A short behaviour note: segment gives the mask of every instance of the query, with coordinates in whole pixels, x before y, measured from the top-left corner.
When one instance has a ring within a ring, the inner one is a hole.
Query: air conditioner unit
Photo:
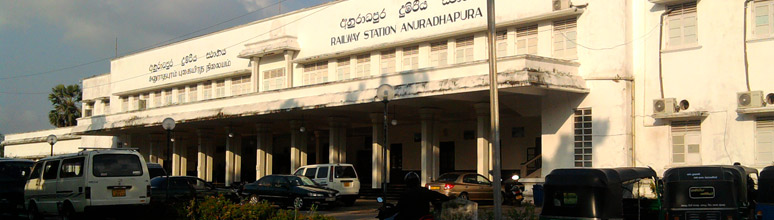
[[[663,99],[654,99],[653,102],[653,110],[654,114],[672,114],[677,112],[678,108],[677,103],[675,98],[667,98]]]
[[[763,93],[762,91],[747,91],[745,92],[741,92],[737,93],[737,100],[738,108],[753,108],[766,106],[765,105]]]
[[[553,10],[555,11],[559,10],[566,9],[570,8],[570,0],[553,0]]]
[[[147,107],[147,100],[138,100],[138,110],[145,110]]]

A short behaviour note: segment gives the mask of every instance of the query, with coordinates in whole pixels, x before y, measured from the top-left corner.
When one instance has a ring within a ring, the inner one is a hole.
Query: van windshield
[[[335,178],[357,178],[357,176],[353,167],[351,166],[336,166],[335,169]]]
[[[30,172],[31,168],[33,164],[32,162],[6,162],[4,163],[0,163],[0,180],[15,180],[26,179]]]
[[[93,175],[96,177],[114,177],[137,176],[141,176],[143,173],[141,163],[137,155],[129,154],[101,154],[93,156]]]

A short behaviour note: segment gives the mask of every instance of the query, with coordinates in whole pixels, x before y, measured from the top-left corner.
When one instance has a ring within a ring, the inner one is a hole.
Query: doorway
[[[442,174],[455,171],[455,144],[452,140],[451,142],[440,142],[439,151],[440,149],[439,161],[440,165],[439,170],[439,174],[443,175]]]
[[[403,163],[402,161],[403,157],[402,148],[402,144],[400,143],[390,144],[390,183],[395,183],[402,184],[405,174],[402,167]]]

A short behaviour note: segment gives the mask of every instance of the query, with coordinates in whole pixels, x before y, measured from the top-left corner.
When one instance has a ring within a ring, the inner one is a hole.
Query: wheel
[[[464,200],[469,200],[468,194],[465,192],[461,193],[459,193],[461,194],[457,197]]]
[[[29,220],[41,220],[42,218],[42,217],[37,208],[35,203],[31,203],[29,206],[28,211],[27,209],[28,213],[27,215]]]
[[[259,197],[257,195],[253,194],[251,195],[250,196],[248,202],[250,204],[258,204],[260,201]]]
[[[74,210],[74,209],[70,203],[66,203],[62,209],[62,210],[60,214],[62,218],[62,220],[67,220],[80,219],[75,216],[76,214]]]
[[[292,204],[293,208],[299,210],[303,208],[305,204],[304,205],[304,201],[302,197],[295,197]]]

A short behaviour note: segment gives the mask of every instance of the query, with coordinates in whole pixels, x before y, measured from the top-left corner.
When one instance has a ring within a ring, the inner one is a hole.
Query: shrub
[[[202,200],[191,200],[189,204],[186,208],[186,216],[194,220],[198,219],[211,220],[240,220],[257,219],[280,220],[333,220],[334,218],[325,216],[315,213],[315,207],[307,214],[302,213],[297,210],[285,210],[273,208],[269,203],[263,202],[255,204],[236,204],[221,196],[218,197],[208,197]]]

